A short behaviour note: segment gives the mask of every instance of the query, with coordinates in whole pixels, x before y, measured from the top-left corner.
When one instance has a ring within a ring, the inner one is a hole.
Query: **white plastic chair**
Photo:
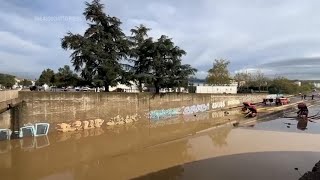
[[[19,137],[21,138],[29,135],[30,136],[34,136],[35,134],[35,130],[34,126],[30,125],[22,127],[21,126],[19,133]]]
[[[10,139],[12,132],[10,129],[0,129],[0,131],[1,135],[0,140],[10,140]],[[2,138],[2,133],[3,133],[7,134],[6,135],[5,134],[6,138]]]
[[[20,128],[19,137],[21,138],[25,136],[26,136],[23,132],[24,130],[25,132],[29,130],[29,136],[38,136],[47,135],[49,130],[50,124],[48,123],[37,123],[33,124],[31,123],[27,123],[29,124],[24,124],[24,126]]]
[[[35,134],[33,135],[38,136],[47,135],[49,130],[50,124],[48,123],[36,123],[34,126],[35,130]],[[41,127],[42,125],[42,129]]]

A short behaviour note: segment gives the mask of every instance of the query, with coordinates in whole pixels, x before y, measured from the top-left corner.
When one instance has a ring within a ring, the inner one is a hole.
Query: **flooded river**
[[[58,180],[117,179],[224,179],[299,179],[300,175],[312,169],[315,163],[320,160],[320,133],[276,131],[266,128],[258,123],[255,128],[234,128],[231,121],[228,125],[210,128],[218,124],[213,120],[161,125],[129,126],[94,129],[77,133],[52,134],[45,136],[0,142],[0,170],[1,180]],[[202,131],[208,127],[210,130]]]

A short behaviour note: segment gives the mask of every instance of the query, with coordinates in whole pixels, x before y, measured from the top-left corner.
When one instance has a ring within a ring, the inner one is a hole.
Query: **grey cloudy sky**
[[[320,0],[280,0],[189,0],[101,0],[106,6],[106,12],[121,19],[123,23],[122,28],[128,34],[130,29],[142,23],[151,28],[150,36],[157,38],[162,34],[168,35],[182,48],[186,50],[188,54],[184,57],[183,61],[199,69],[198,77],[203,78],[215,58],[225,58],[231,61],[230,72],[236,72],[246,69],[252,71],[259,69],[271,76],[278,75],[285,75],[294,79],[320,79],[320,18]],[[45,68],[50,68],[54,69],[70,63],[69,52],[62,50],[60,46],[60,39],[69,31],[76,33],[82,33],[86,28],[86,24],[82,16],[85,1],[79,0],[0,0],[0,72],[16,72],[33,75],[38,74]],[[62,16],[68,16],[74,19],[63,19]],[[48,19],[38,19],[43,17]]]

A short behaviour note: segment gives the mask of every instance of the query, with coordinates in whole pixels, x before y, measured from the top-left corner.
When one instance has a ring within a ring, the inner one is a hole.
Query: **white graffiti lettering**
[[[174,108],[172,109],[168,109],[156,110],[152,111],[149,113],[149,117],[154,120],[164,119],[179,115],[180,113],[180,108]]]
[[[236,105],[240,104],[240,100],[229,100],[231,101],[227,101],[227,106]]]
[[[224,117],[225,115],[225,113],[221,111],[217,111],[219,112],[213,112],[211,113],[211,117],[214,118]]]
[[[195,113],[208,111],[210,109],[210,105],[209,103],[207,104],[203,104],[190,106],[184,107],[184,109],[183,114],[186,115]]]
[[[223,100],[222,102],[218,102],[212,103],[212,109],[222,108],[225,107],[225,103]]]

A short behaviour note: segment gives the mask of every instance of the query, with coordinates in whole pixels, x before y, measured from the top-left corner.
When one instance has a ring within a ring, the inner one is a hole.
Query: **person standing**
[[[297,113],[298,117],[302,118],[303,117],[308,118],[308,108],[306,104],[304,103],[299,103],[298,106],[299,111]]]

